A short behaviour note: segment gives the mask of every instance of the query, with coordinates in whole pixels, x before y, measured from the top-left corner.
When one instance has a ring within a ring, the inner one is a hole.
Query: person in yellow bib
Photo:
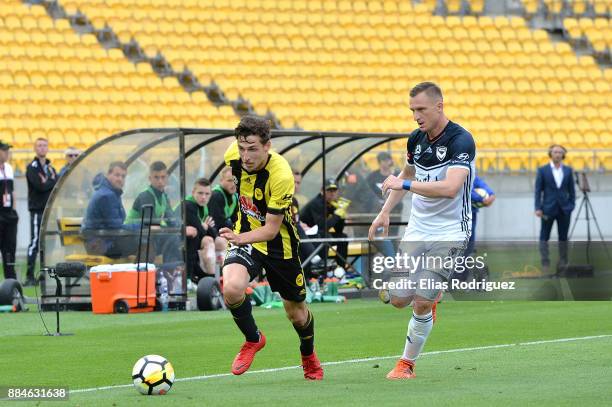
[[[232,364],[232,374],[241,375],[248,370],[256,353],[265,346],[266,338],[254,322],[250,300],[244,296],[249,282],[265,269],[267,278],[272,290],[280,293],[286,313],[300,339],[300,350],[305,380],[323,380],[323,370],[314,350],[314,318],[305,303],[306,291],[304,275],[299,258],[299,238],[290,212],[294,191],[293,175],[289,164],[282,156],[271,150],[270,122],[263,118],[248,115],[243,117],[235,130],[236,141],[225,152],[225,163],[232,168],[232,174],[239,196],[237,219],[232,229],[223,226],[218,233],[229,242],[223,269],[223,292],[225,301],[238,327],[247,339]]]

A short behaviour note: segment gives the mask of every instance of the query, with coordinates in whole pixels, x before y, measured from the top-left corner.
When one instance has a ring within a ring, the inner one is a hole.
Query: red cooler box
[[[156,299],[156,269],[154,264],[148,264],[145,272],[145,264],[141,263],[141,271],[137,271],[137,264],[121,264],[93,266],[90,270],[90,279],[92,311],[97,314],[137,312],[150,312],[154,310]]]

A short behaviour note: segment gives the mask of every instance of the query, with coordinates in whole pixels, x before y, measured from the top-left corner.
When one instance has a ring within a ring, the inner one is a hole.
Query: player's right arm
[[[391,191],[380,212],[374,220],[368,231],[368,236],[369,240],[373,240],[378,229],[383,227],[382,236],[387,236],[390,222],[390,214],[397,204],[403,199],[407,192],[406,190],[391,190]],[[413,180],[416,172],[414,166],[407,163],[404,168],[397,177],[403,180]]]

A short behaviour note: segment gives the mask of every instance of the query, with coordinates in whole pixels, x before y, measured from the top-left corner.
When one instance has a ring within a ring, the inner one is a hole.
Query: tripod
[[[590,245],[592,240],[591,235],[591,220],[593,221],[598,232],[600,240],[604,243],[604,248],[609,259],[610,255],[601,230],[594,211],[588,194],[591,192],[590,186],[585,172],[580,173],[576,173],[576,182],[583,195],[581,202],[579,206],[575,220],[569,235],[569,239],[570,241],[583,209],[585,212],[585,217],[587,229],[586,256],[587,263],[590,264]]]

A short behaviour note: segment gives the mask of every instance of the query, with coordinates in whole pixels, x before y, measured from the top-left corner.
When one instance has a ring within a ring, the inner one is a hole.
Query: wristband
[[[402,186],[403,189],[409,191],[411,187],[411,181],[409,180],[404,180]]]

